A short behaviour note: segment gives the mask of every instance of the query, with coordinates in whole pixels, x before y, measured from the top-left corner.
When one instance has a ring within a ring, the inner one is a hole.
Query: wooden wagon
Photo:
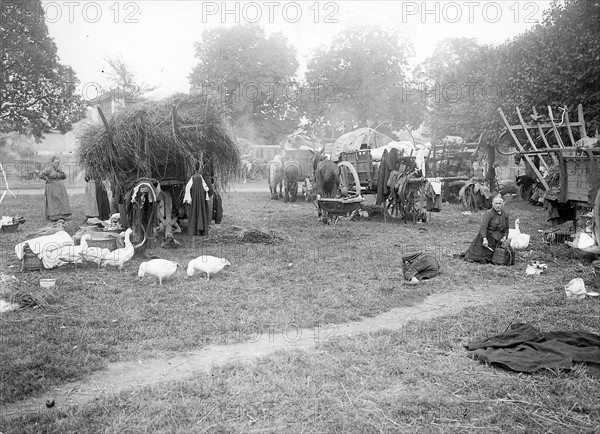
[[[515,149],[530,167],[544,191],[544,199],[548,209],[550,219],[559,213],[572,221],[576,228],[578,211],[587,213],[593,208],[593,234],[597,245],[600,239],[600,149],[596,140],[588,137],[586,132],[582,104],[578,108],[578,120],[574,122],[569,121],[568,107],[562,107],[558,117],[549,106],[547,116],[538,115],[534,108],[532,118],[534,122],[525,122],[520,110],[516,108],[519,124],[511,125],[500,108],[500,114],[513,140]],[[558,185],[549,184],[548,170],[558,168]],[[535,156],[539,157],[539,167],[534,164]]]
[[[414,156],[399,156],[396,161],[396,165],[393,170],[407,178],[404,191],[399,192],[392,186],[386,196],[385,201],[382,205],[384,215],[384,219],[391,218],[403,218],[409,215],[413,217],[413,221],[423,217],[424,203],[424,194],[422,190],[426,180],[415,172],[416,165]],[[382,162],[372,160],[370,149],[351,152],[340,153],[340,187],[344,188],[353,193],[358,191],[362,194],[378,194],[378,190],[385,189],[385,185],[380,185],[380,169]],[[351,176],[350,167],[355,171],[356,175]],[[383,182],[388,183],[389,178]]]

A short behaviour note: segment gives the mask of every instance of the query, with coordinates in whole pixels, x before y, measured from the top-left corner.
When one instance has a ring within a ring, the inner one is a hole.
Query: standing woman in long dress
[[[45,212],[46,220],[55,221],[62,219],[68,219],[71,215],[71,211],[67,192],[62,180],[66,179],[66,175],[60,166],[60,161],[58,157],[54,156],[51,160],[51,165],[45,168],[42,172],[40,178],[46,181],[45,194]]]

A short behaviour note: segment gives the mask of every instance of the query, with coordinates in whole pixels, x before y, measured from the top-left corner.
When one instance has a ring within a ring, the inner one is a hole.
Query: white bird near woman
[[[157,277],[159,280],[159,284],[162,285],[162,280],[167,277],[169,277],[175,273],[178,267],[184,268],[178,263],[173,261],[162,259],[152,259],[152,260],[141,263],[139,267],[138,276],[141,280],[146,274]]]
[[[111,252],[112,251],[105,252],[101,260],[101,264],[104,268],[108,265],[117,267],[119,271],[122,271],[124,263],[130,260],[133,256],[135,252],[134,246],[131,242],[130,237],[132,233],[132,229],[128,228],[125,232],[124,236],[125,240],[125,247],[117,249]]]
[[[225,266],[231,266],[231,263],[227,259],[223,258],[218,258],[213,256],[207,255],[202,255],[188,262],[187,273],[189,277],[193,276],[195,271],[200,271],[206,273],[206,280],[208,281],[211,275],[217,274],[218,272],[222,271]]]
[[[519,250],[526,249],[529,245],[530,239],[530,235],[521,233],[520,228],[520,220],[516,218],[515,223],[515,229],[509,229],[509,233],[507,239],[510,243],[511,248],[515,250]]]

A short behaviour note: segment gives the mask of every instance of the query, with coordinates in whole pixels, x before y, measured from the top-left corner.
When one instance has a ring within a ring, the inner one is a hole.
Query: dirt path
[[[396,308],[377,316],[359,321],[327,326],[316,329],[297,329],[291,328],[285,331],[269,331],[261,335],[249,337],[245,342],[229,345],[210,345],[197,351],[167,359],[154,359],[136,362],[117,363],[111,364],[104,370],[97,372],[85,380],[66,384],[43,395],[6,406],[0,409],[0,415],[4,418],[34,412],[45,412],[47,399],[56,403],[52,410],[65,409],[70,406],[83,404],[101,396],[169,381],[183,380],[198,372],[203,373],[207,372],[214,366],[236,361],[251,361],[257,358],[267,356],[279,350],[301,349],[310,350],[320,343],[340,337],[386,329],[401,330],[411,321],[424,321],[437,317],[458,312],[467,307],[497,302],[510,296],[511,287],[498,286],[477,290],[469,290],[431,295],[421,303],[413,306]]]

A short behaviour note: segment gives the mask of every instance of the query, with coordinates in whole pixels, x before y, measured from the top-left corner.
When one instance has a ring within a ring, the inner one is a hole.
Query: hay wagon
[[[587,136],[582,104],[578,108],[578,121],[570,122],[567,106],[562,107],[558,116],[548,106],[548,116],[538,115],[534,107],[530,123],[525,121],[518,107],[516,111],[519,120],[519,124],[511,125],[500,108],[500,114],[513,141],[515,151],[519,153],[531,169],[544,192],[543,198],[549,213],[549,219],[556,218],[573,221],[574,229],[577,224],[578,214],[593,212],[592,225],[596,246],[600,239],[600,149],[598,140]],[[539,157],[539,167],[534,162],[535,156]],[[548,176],[554,173],[559,176]]]
[[[146,242],[155,240],[158,232],[164,230],[165,246],[177,246],[172,233],[180,229],[177,224],[177,219],[187,219],[189,236],[207,235],[210,223],[213,219],[213,211],[221,212],[219,192],[225,190],[230,180],[240,169],[240,152],[227,118],[226,111],[221,102],[209,96],[198,94],[185,95],[178,94],[161,101],[148,101],[126,107],[106,118],[99,106],[98,111],[103,124],[89,124],[82,132],[77,153],[80,164],[91,179],[110,180],[114,198],[119,210],[122,226],[133,228],[132,241],[137,248],[143,248]]]

